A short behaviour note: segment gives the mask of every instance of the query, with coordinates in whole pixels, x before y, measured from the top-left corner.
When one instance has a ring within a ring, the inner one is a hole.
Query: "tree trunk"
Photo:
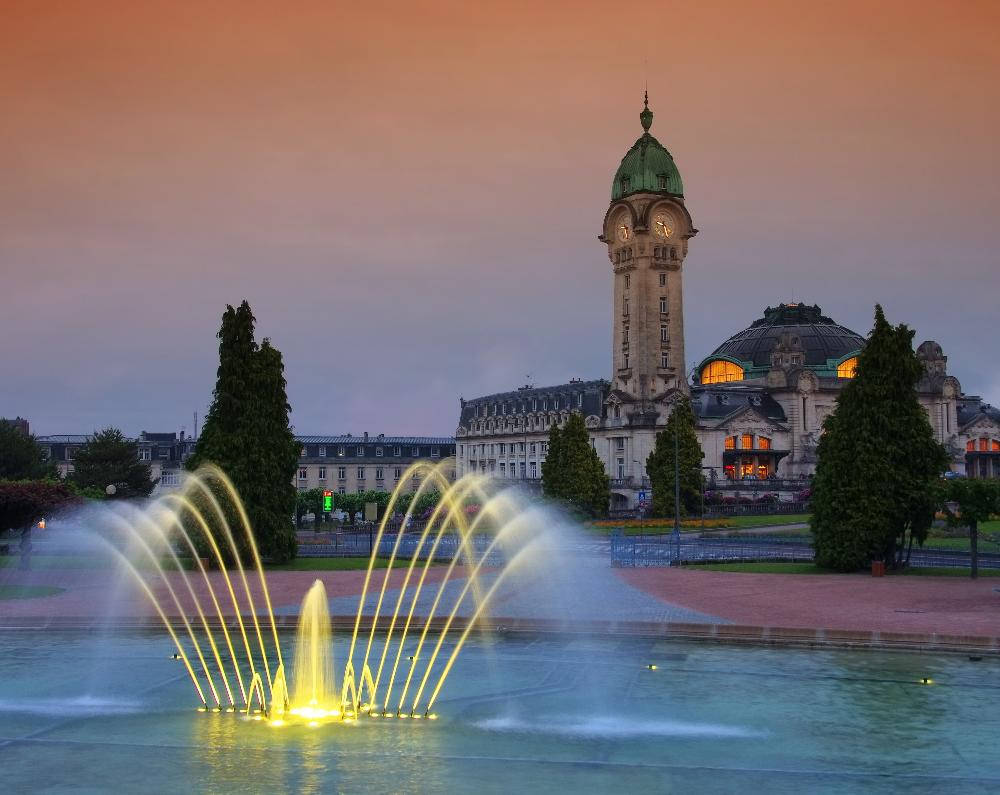
[[[913,537],[911,532],[907,549],[905,565],[908,566],[909,564],[912,551],[913,541]]]

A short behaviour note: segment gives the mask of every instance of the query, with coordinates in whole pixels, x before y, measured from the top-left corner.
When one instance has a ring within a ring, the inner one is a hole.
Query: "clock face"
[[[615,225],[617,238],[622,242],[626,242],[630,240],[632,236],[632,231],[630,225],[630,219],[628,215],[624,214],[618,218]]]
[[[670,238],[674,233],[672,218],[667,213],[657,213],[654,218],[653,224],[653,228],[656,235],[665,239]]]

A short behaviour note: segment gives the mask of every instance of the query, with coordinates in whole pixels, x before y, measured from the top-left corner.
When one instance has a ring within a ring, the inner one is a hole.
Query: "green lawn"
[[[802,574],[836,574],[834,570],[822,568],[811,563],[761,562],[737,562],[731,563],[690,564],[689,568],[698,570],[721,571],[732,573]],[[886,576],[930,576],[969,577],[969,569],[965,568],[909,568],[899,572],[891,572]],[[1000,570],[992,569],[987,570],[979,569],[979,577],[1000,577]],[[858,572],[858,574],[867,574],[867,572]]]
[[[716,520],[705,520],[711,525],[703,528],[699,526],[681,526],[681,533],[696,533],[791,525],[809,522],[810,514],[782,514],[774,515],[723,517],[723,524],[715,525]],[[619,526],[599,526],[585,525],[586,531],[599,535],[610,535],[617,531],[622,531],[626,536],[655,535],[669,534],[673,532],[673,526],[670,520],[664,519],[662,524],[643,527]],[[805,530],[789,531],[796,535],[809,532]]]
[[[772,526],[780,526],[792,524],[808,523],[810,514],[783,514],[780,515],[744,516],[727,518],[726,527],[739,529]]]
[[[9,585],[0,585],[0,600],[17,599],[27,599],[53,596],[66,590],[63,588],[52,586],[31,586]]]

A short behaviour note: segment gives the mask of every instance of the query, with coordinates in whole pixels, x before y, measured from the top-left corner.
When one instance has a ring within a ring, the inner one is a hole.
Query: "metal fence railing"
[[[649,536],[626,536],[615,533],[610,540],[612,567],[659,567],[711,562],[769,561],[810,562],[815,558],[809,536],[736,536],[686,539],[682,535],[679,544],[673,535]],[[910,557],[910,566],[918,568],[938,567],[953,568],[967,568],[971,566],[970,554],[965,551],[914,548]],[[978,564],[980,568],[1000,569],[1000,553],[979,553]]]
[[[371,555],[376,533],[335,533],[330,543],[300,543],[298,547],[298,557],[366,557]],[[429,536],[421,546],[420,541],[422,532],[406,532],[403,536],[396,551],[396,559],[409,560],[416,554],[419,559],[424,559],[429,555],[434,542]],[[457,534],[445,534],[440,540],[434,553],[434,561],[449,562],[460,550],[460,543]],[[470,539],[471,552],[476,563],[485,554],[493,540],[493,536],[477,535]],[[385,533],[379,541],[377,556],[386,558],[391,556],[396,543],[398,533]],[[499,564],[503,559],[502,553],[495,548],[491,553],[486,565]]]

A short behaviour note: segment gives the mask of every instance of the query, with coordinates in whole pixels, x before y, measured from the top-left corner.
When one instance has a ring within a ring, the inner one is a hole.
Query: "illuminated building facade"
[[[607,250],[612,273],[612,356],[610,380],[580,381],[544,388],[529,387],[463,401],[456,435],[457,475],[476,471],[511,480],[539,483],[549,428],[564,421],[572,411],[581,413],[612,483],[612,509],[630,509],[650,490],[644,464],[678,397],[688,394],[697,418],[705,473],[715,488],[751,492],[800,490],[815,468],[817,439],[841,389],[853,377],[865,338],[824,315],[819,306],[791,302],[767,308],[760,319],[723,342],[689,374],[685,371],[682,278],[689,242],[698,232],[685,205],[683,183],[671,153],[650,134],[653,118],[647,102],[639,117],[644,132],[624,156],[611,184],[611,200],[598,237]],[[1000,413],[977,398],[963,395],[959,381],[947,374],[946,359],[939,344],[928,340],[917,351],[926,372],[916,389],[939,441],[951,451],[953,472],[979,477],[1000,477]]]

